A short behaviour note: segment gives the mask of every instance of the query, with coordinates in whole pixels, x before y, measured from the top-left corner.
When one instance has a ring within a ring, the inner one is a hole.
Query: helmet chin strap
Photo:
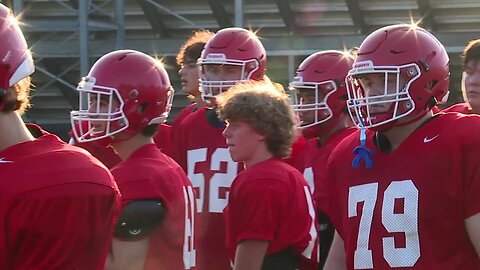
[[[373,150],[366,147],[366,128],[362,127],[360,131],[360,142],[361,142],[360,146],[355,147],[353,154],[357,156],[352,160],[352,166],[355,168],[359,168],[360,164],[360,163],[363,159],[365,163],[365,167],[368,169],[373,167],[373,162],[370,156],[376,154]]]
[[[373,167],[373,161],[370,157],[376,153],[373,150],[366,147],[366,130],[363,118],[359,118],[361,123],[360,134],[360,146],[355,147],[352,153],[356,156],[355,157],[352,161],[352,167],[353,167],[358,169],[362,160],[364,160],[365,163],[365,167],[368,169]]]

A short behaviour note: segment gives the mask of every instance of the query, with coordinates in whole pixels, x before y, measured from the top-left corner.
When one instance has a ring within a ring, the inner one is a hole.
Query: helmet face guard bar
[[[292,93],[293,99],[293,103],[292,107],[300,120],[300,113],[305,112],[314,112],[314,120],[310,123],[300,123],[300,128],[305,128],[317,125],[328,121],[333,117],[333,113],[331,108],[327,103],[328,99],[337,89],[336,83],[331,80],[324,81],[319,83],[313,82],[302,82],[295,80],[289,84],[289,89]],[[311,103],[306,103],[302,100],[300,92],[302,91],[314,91],[315,95],[315,102]]]
[[[249,80],[254,73],[259,69],[259,64],[257,60],[253,59],[245,60],[241,60],[227,59],[224,54],[216,54],[212,53],[207,55],[205,59],[200,58],[197,62],[201,69],[200,84],[201,96],[204,101],[210,98],[214,98],[221,93],[227,91],[231,87],[241,82]],[[241,67],[241,75],[237,80],[221,81],[214,80],[210,80],[205,76],[203,66],[206,65],[226,65],[237,66]]]
[[[165,109],[165,111],[158,117],[153,118],[148,124],[160,124],[164,123],[167,119],[172,107],[174,95],[174,90],[171,86],[167,93],[167,101]]]
[[[128,120],[123,111],[124,103],[116,89],[112,88],[95,85],[95,78],[89,77],[84,77],[76,89],[79,91],[79,111],[71,111],[72,128],[74,136],[79,143],[88,142],[103,139],[119,133],[128,128],[129,125]],[[91,105],[95,105],[93,108]]]
[[[348,98],[347,105],[350,116],[353,122],[357,128],[368,128],[377,127],[395,121],[412,113],[415,109],[415,103],[412,98],[409,91],[412,83],[421,76],[420,69],[417,64],[411,64],[399,66],[373,66],[369,60],[366,64],[361,62],[355,65],[360,67],[351,69],[346,78],[346,82]],[[369,96],[363,86],[358,82],[357,78],[366,74],[384,74],[384,87],[383,94]],[[389,89],[388,84],[388,79],[392,77],[394,74],[395,82],[395,89]],[[371,109],[377,106],[381,106],[388,107],[388,110],[378,113]],[[401,84],[401,75],[406,81]]]

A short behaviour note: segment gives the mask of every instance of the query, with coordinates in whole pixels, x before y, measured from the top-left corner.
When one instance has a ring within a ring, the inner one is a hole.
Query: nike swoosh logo
[[[13,163],[13,161],[9,161],[4,159],[5,158],[0,158],[0,163]]]
[[[437,138],[439,135],[437,135],[431,138],[425,137],[423,141],[424,143],[428,143]]]

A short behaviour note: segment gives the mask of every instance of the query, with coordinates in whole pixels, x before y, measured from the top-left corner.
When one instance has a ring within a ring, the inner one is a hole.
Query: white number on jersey
[[[311,226],[309,231],[310,239],[309,243],[305,250],[304,250],[302,254],[305,258],[311,259],[313,254],[315,245],[317,241],[317,232],[315,224],[315,210],[313,206],[313,201],[311,197],[311,193],[308,187],[304,186],[304,190],[308,207],[309,215],[312,221]]]
[[[303,175],[309,186],[313,194],[313,192],[315,188],[314,181],[314,176],[312,167],[309,167],[304,169]]]
[[[184,264],[186,269],[190,269],[196,265],[196,252],[194,244],[194,222],[195,224],[194,215],[195,217],[194,208],[194,195],[193,188],[190,186],[183,187],[183,191],[185,203],[185,230],[184,235],[183,258]]]
[[[420,257],[420,246],[418,232],[418,190],[411,180],[394,181],[388,186],[383,195],[383,201],[381,213],[382,224],[389,233],[400,232],[405,234],[405,248],[396,248],[394,237],[385,237],[382,239],[383,245],[383,255],[385,259],[392,268],[397,267],[413,267]],[[348,217],[357,217],[357,204],[364,201],[362,215],[360,218],[359,229],[357,241],[357,247],[354,253],[354,269],[374,269],[372,252],[369,248],[369,242],[371,234],[371,228],[378,192],[378,183],[370,183],[349,188],[348,207]],[[394,213],[395,199],[401,199],[404,203],[403,213]]]
[[[217,148],[213,153],[211,157],[210,170],[215,171],[219,171],[222,162],[227,162],[227,168],[225,173],[214,173],[208,184],[209,188],[209,198],[207,198],[209,205],[208,212],[217,213],[221,213],[227,204],[228,200],[228,191],[226,197],[227,198],[220,198],[220,192],[221,188],[229,188],[234,179],[237,175],[238,169],[238,163],[233,161],[227,148]],[[199,197],[197,200],[197,208],[198,212],[202,212],[204,208],[206,179],[203,173],[194,173],[196,163],[207,161],[207,148],[199,148],[201,149],[189,150],[187,153],[187,173],[194,187],[198,188],[199,192]]]

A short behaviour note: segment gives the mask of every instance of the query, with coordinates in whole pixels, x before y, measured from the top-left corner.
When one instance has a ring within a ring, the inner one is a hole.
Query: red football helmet
[[[322,132],[327,132],[338,123],[338,116],[345,110],[346,106],[347,93],[345,83],[345,78],[348,72],[352,67],[354,59],[351,55],[340,51],[329,50],[312,54],[303,61],[297,69],[297,73],[293,80],[289,85],[289,89],[292,91],[294,104],[293,108],[302,120],[301,114],[306,113],[313,112],[313,117],[312,121],[306,122],[302,121],[300,127],[305,128],[313,127],[322,124]]]
[[[242,28],[225,28],[217,32],[207,43],[198,61],[201,71],[200,81],[203,99],[214,97],[239,82],[251,79],[256,80],[262,80],[265,74],[266,68],[266,53],[265,49],[255,33]],[[242,68],[241,75],[237,80],[219,81],[208,80],[205,75],[203,66],[211,64],[240,66]]]
[[[72,129],[78,142],[85,142],[109,138],[113,141],[121,140],[113,135],[120,133],[127,134],[121,138],[125,139],[139,133],[145,127],[152,124],[159,124],[165,121],[171,108],[174,92],[167,73],[161,62],[141,52],[130,50],[117,50],[103,56],[94,64],[89,73],[79,84],[77,89],[80,93],[80,99],[79,110],[71,112]],[[87,128],[77,122],[88,121]]]
[[[352,118],[357,127],[372,128],[376,130],[384,130],[397,125],[403,125],[416,121],[422,117],[438,102],[444,102],[448,99],[449,75],[449,58],[443,45],[429,32],[414,25],[399,24],[380,28],[368,36],[360,46],[356,60],[346,79],[349,100],[347,104]],[[363,78],[368,78],[372,73],[382,77],[383,89],[379,95],[368,94],[368,86],[362,83]],[[398,124],[397,120],[409,116],[402,124]],[[387,110],[378,111],[378,107],[387,108]]]
[[[3,40],[0,44],[0,109],[4,108],[2,101],[4,95],[9,91],[9,88],[33,73],[35,68],[32,57],[22,32],[18,25],[16,20],[10,10],[0,3],[0,40]]]

